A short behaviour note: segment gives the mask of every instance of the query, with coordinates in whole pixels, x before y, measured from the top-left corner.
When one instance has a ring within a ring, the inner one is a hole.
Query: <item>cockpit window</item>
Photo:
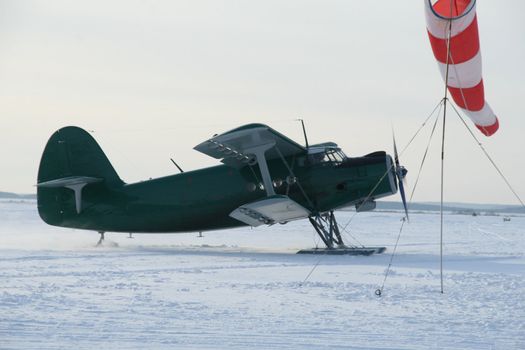
[[[339,163],[343,162],[346,157],[342,151],[338,149],[328,149],[326,153],[329,158],[334,162]]]
[[[308,156],[310,164],[319,164],[323,163],[340,164],[346,159],[346,155],[338,148],[323,148],[325,149],[313,150]]]

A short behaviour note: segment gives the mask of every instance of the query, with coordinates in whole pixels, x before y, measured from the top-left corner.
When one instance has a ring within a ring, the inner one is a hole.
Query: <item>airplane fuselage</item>
[[[101,231],[130,232],[172,232],[203,231],[246,225],[228,215],[239,206],[267,197],[257,164],[238,169],[224,165],[211,167],[136,183],[110,186],[103,182],[87,186],[83,189],[81,213],[76,213],[73,192],[67,188],[53,189],[39,188],[39,212],[44,221],[53,225]],[[279,159],[268,162],[276,194],[285,194],[312,212],[323,212],[358,203],[366,199],[371,199],[393,194],[397,189],[389,170],[391,158],[380,151],[375,156],[348,158],[339,163],[328,162],[313,164],[305,156],[285,159],[295,176],[295,182],[284,162]]]

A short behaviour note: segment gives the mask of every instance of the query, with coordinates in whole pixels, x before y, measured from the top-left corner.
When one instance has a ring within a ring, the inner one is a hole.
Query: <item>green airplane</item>
[[[249,124],[212,137],[193,148],[219,160],[224,164],[197,170],[184,172],[174,175],[128,184],[121,179],[93,137],[83,129],[72,126],[62,128],[51,136],[44,150],[38,171],[37,192],[38,212],[43,221],[50,225],[98,231],[101,235],[99,243],[103,241],[105,232],[156,233],[198,232],[237,227],[282,224],[295,220],[308,218],[330,251],[367,253],[380,252],[385,249],[357,250],[344,244],[333,211],[354,204],[359,212],[375,209],[375,199],[396,194],[407,171],[399,165],[396,152],[395,162],[384,152],[375,152],[362,157],[347,157],[337,145],[331,142],[313,145],[304,147],[264,124]],[[404,200],[404,191],[400,191]]]

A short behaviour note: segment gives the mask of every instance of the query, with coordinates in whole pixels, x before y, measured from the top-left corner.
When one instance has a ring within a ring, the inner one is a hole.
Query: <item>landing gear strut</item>
[[[102,244],[105,238],[104,236],[105,232],[103,231],[99,231],[98,233],[100,234],[100,238],[97,244],[97,246],[103,245]]]
[[[383,253],[386,249],[386,247],[365,247],[349,246],[344,243],[333,211],[315,215],[309,217],[310,222],[327,248],[319,248],[305,249],[298,252],[298,254],[317,254],[340,255],[367,255]]]
[[[327,247],[329,249],[334,249],[334,243],[338,247],[344,248],[345,246],[342,239],[337,222],[334,215],[333,211],[328,212],[330,213],[319,214],[315,216],[310,216],[309,219],[310,222],[316,231]]]

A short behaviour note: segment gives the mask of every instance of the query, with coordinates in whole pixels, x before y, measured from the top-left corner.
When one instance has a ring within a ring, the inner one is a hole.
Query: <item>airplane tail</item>
[[[49,139],[44,150],[39,166],[37,186],[37,198],[39,215],[47,223],[52,225],[76,227],[80,215],[92,205],[107,197],[112,188],[120,187],[124,184],[105,155],[100,147],[90,134],[78,127],[69,126],[56,131]]]

